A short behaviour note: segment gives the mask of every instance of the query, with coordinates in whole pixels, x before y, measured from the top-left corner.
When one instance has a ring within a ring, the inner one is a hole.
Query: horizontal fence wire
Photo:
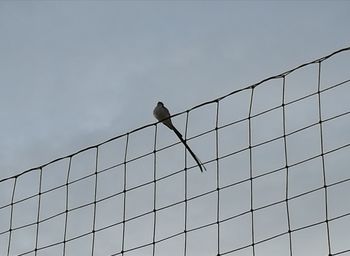
[[[173,121],[183,132],[185,140],[195,150],[208,170],[202,174],[184,148],[171,132],[158,123],[152,123],[63,157],[0,180],[0,255],[235,255],[345,255],[350,253],[350,204],[346,194],[350,192],[350,175],[348,171],[350,147],[349,129],[350,125],[348,96],[350,92],[350,46],[326,56],[301,65],[293,69],[173,115]]]

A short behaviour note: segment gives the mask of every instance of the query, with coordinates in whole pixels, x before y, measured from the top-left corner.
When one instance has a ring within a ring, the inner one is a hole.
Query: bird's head
[[[159,106],[164,106],[164,104],[163,103],[159,101],[157,104]]]

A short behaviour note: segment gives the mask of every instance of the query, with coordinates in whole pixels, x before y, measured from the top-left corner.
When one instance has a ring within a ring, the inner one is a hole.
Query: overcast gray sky
[[[203,102],[213,99],[337,50],[349,46],[350,2],[344,1],[100,1],[0,1],[0,116],[1,124],[0,179],[10,176],[155,121],[151,112],[159,99],[174,113],[183,111]],[[292,229],[324,219],[324,200],[322,190],[291,202]],[[291,196],[322,186],[322,164],[319,157],[303,166],[296,167],[290,178],[291,186],[289,191]],[[284,199],[285,174],[277,173],[254,180],[254,208]],[[285,206],[277,205],[256,213],[256,241],[286,230]],[[250,182],[221,191],[221,220],[250,209]],[[325,225],[294,233],[294,255],[319,255],[326,252]],[[254,176],[284,166],[283,144],[281,140],[257,148],[254,152]],[[317,96],[289,106],[287,113],[287,133],[318,121]],[[319,151],[318,130],[311,129],[300,135],[291,136],[289,141],[290,163],[301,161]],[[221,247],[223,251],[246,245],[249,241],[249,218],[245,215],[238,219],[223,225]],[[252,120],[252,143],[257,144],[282,134],[280,109]],[[216,195],[211,195],[191,201],[188,214],[188,228],[194,228],[216,220]],[[302,72],[287,77],[287,101],[316,91],[317,81],[317,65]],[[249,159],[246,151],[234,157],[221,160],[222,186],[249,178]],[[240,118],[246,118],[249,101],[249,90],[233,96],[221,102],[220,125],[226,124]],[[225,154],[246,147],[248,129],[247,123],[220,129],[220,153]],[[190,233],[188,255],[216,255],[216,228],[209,227],[204,233]],[[161,207],[183,199],[183,176],[176,176],[157,183],[159,193],[156,205]],[[168,211],[160,212],[157,239],[183,231],[183,204]],[[160,177],[183,168],[183,146],[177,145],[158,153],[157,169]],[[253,114],[280,104],[282,99],[281,80],[270,86],[258,88],[254,100]],[[325,144],[326,152],[349,142],[349,119],[347,115],[325,127],[325,134],[329,136]],[[210,163],[206,175],[194,171],[189,174],[189,198],[216,188],[215,163]],[[153,186],[129,192],[127,204],[129,218],[153,208]],[[350,110],[348,101],[349,89],[348,83],[333,94],[324,94],[324,119]],[[214,128],[216,110],[214,104],[191,112],[189,136]],[[153,179],[153,161],[151,157],[128,164],[128,186],[133,187]],[[152,227],[148,227],[153,217],[149,215],[137,222],[130,222],[126,237],[126,248],[149,242]],[[120,221],[122,197],[101,201],[96,224],[98,228]],[[324,88],[349,78],[349,53],[334,64],[325,64]],[[154,126],[130,136],[129,158],[152,151]],[[73,207],[93,201],[94,179],[71,185],[69,205]],[[101,174],[98,199],[122,191],[122,176],[115,170]],[[64,210],[65,190],[55,190],[42,199],[41,219]],[[91,230],[91,209],[82,208],[82,213],[72,210],[68,238]],[[121,139],[101,147],[101,169],[111,166],[116,156],[122,161],[125,138]],[[190,142],[203,161],[215,158],[215,133]],[[21,226],[36,220],[37,200],[26,205],[16,204],[13,226]],[[80,155],[73,163],[72,181],[93,171],[95,152],[91,151]],[[350,207],[336,201],[350,190],[349,185],[330,191],[331,218],[350,211]],[[64,184],[66,174],[67,160],[48,167],[47,187]],[[288,255],[288,236],[281,236],[271,247],[257,246],[258,255]],[[341,156],[342,161],[328,160],[329,165],[338,171],[328,177],[329,184],[347,178],[346,149]],[[16,199],[36,193],[38,172],[19,183]],[[181,255],[182,242],[175,239],[157,249],[157,255]],[[96,255],[108,255],[118,252],[120,246],[102,239],[101,244],[96,245]],[[347,233],[334,227],[331,231],[338,240],[332,247],[335,252],[346,249]],[[158,148],[177,141],[165,127],[159,127]],[[68,249],[67,255],[85,255],[91,251],[81,247],[92,243],[88,240],[79,242]],[[114,236],[117,241],[121,240],[119,226],[99,233],[102,238]],[[50,225],[43,221],[42,234],[47,234],[54,228],[63,227],[61,218]],[[13,236],[13,241],[26,241],[33,236],[33,230]],[[9,214],[4,207],[0,230],[7,230]],[[33,241],[13,247],[13,254],[32,247]],[[61,237],[48,236],[38,243],[44,245],[60,241]],[[10,198],[11,186],[4,183],[2,189],[4,202]],[[173,120],[183,132],[185,115]],[[22,216],[23,209],[32,209],[32,216]],[[250,248],[233,255],[251,255]],[[145,252],[138,251],[127,255],[149,255]],[[142,168],[150,171],[140,174],[136,172]],[[305,245],[305,237],[313,236]],[[231,230],[243,230],[239,235]],[[350,225],[348,220],[339,226]],[[203,248],[203,238],[207,242]]]
[[[163,100],[172,112],[182,111],[194,105],[216,97],[330,52],[348,45],[350,37],[348,32],[350,3],[346,1],[246,1],[191,1],[98,1],[0,1],[0,51],[1,121],[1,177],[7,176],[100,141],[153,121],[152,110],[158,100]]]

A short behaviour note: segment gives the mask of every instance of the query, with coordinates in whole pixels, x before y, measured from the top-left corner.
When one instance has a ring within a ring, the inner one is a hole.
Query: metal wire
[[[121,244],[119,249],[107,255],[128,255],[133,252],[142,254],[141,250],[149,247],[151,256],[160,255],[158,245],[177,238],[182,238],[179,251],[184,256],[191,256],[190,238],[197,231],[202,231],[212,227],[215,231],[215,251],[212,255],[230,255],[250,248],[250,255],[256,256],[259,245],[268,243],[282,237],[286,237],[288,242],[286,255],[296,255],[294,236],[297,232],[323,226],[325,227],[327,255],[341,255],[350,252],[350,246],[337,251],[332,242],[331,226],[335,221],[344,220],[350,216],[350,211],[334,217],[330,215],[329,193],[330,189],[349,183],[350,177],[332,182],[327,181],[327,174],[333,170],[327,168],[326,161],[327,156],[341,153],[349,148],[350,141],[327,150],[325,146],[324,126],[344,118],[348,118],[350,110],[344,110],[326,118],[323,115],[323,94],[350,85],[350,78],[322,88],[321,83],[324,62],[340,53],[350,51],[350,46],[321,58],[301,65],[278,75],[267,78],[259,82],[210,101],[205,102],[173,116],[185,115],[185,130],[184,137],[186,141],[199,141],[207,135],[213,135],[215,145],[214,156],[202,162],[215,167],[207,172],[215,172],[215,187],[195,195],[190,195],[189,172],[195,172],[196,165],[189,166],[186,151],[184,149],[183,168],[162,175],[158,164],[162,153],[178,146],[180,142],[159,146],[159,134],[158,123],[152,123],[63,157],[0,180],[0,187],[11,183],[11,194],[8,202],[0,204],[0,211],[9,209],[7,228],[0,228],[0,241],[7,240],[6,244],[1,244],[0,247],[6,248],[6,256],[13,255],[19,245],[13,237],[16,232],[30,228],[35,228],[33,247],[15,255],[41,255],[47,249],[59,247],[60,255],[73,255],[68,248],[74,241],[87,238],[90,242],[88,251],[90,255],[100,255],[97,240],[100,233],[115,228],[121,228],[120,237],[107,237],[116,244]],[[293,206],[291,202],[319,192],[323,193],[324,218],[299,227],[294,227],[292,214]],[[297,194],[292,195],[290,188],[292,169],[316,159],[321,159],[322,184]],[[283,198],[260,206],[255,206],[255,182],[259,179],[278,173],[283,173],[285,186]],[[288,78],[294,72],[313,65],[317,65],[317,83],[316,90],[288,101],[287,96]],[[280,205],[285,209],[285,219],[286,227],[283,231],[258,240],[257,227],[257,212]],[[315,128],[319,131],[318,142],[320,146],[320,152],[294,162],[290,158],[290,149],[288,142],[293,136]],[[291,131],[287,130],[287,108],[294,104],[301,103],[313,97],[317,98],[317,111],[318,120]],[[283,165],[277,168],[266,170],[261,173],[255,173],[254,151],[279,141],[283,141]],[[243,184],[249,184],[249,209],[222,218],[223,192]],[[255,143],[252,136],[257,128],[252,125],[258,117],[262,117],[274,111],[282,111],[281,121],[282,134]],[[227,249],[222,245],[225,238],[222,231],[228,223],[243,217],[249,218],[249,226],[250,241],[245,244]],[[247,152],[249,160],[249,177],[223,185],[222,172],[226,170],[221,166],[223,160]],[[220,116],[224,108],[223,102],[231,97],[245,91],[250,92],[247,115],[242,118],[221,124]],[[281,104],[273,106],[253,114],[257,87],[263,89],[270,80],[278,80],[282,91]],[[189,225],[190,217],[189,210],[190,204],[199,199],[204,199],[209,196],[215,197],[215,204],[211,205],[215,211],[215,220],[193,227]],[[247,123],[247,145],[224,153],[220,152],[222,130]],[[215,105],[215,126],[187,137],[190,125],[190,114],[196,110],[209,105]],[[163,238],[158,238],[160,215],[168,212],[180,205],[183,210],[183,231],[173,232]],[[130,247],[127,241],[128,225],[134,221],[138,221],[150,216],[152,221],[151,240]],[[157,205],[161,191],[160,183],[181,175],[183,184],[182,199],[162,206]],[[130,216],[132,209],[128,208],[130,193],[147,187],[152,187],[152,205],[149,210]],[[107,196],[99,197],[100,183],[100,175],[110,173],[117,168],[122,168],[122,189]],[[146,129],[154,129],[153,142],[149,151],[135,156],[130,156],[130,140],[136,133]],[[100,204],[121,197],[121,215],[118,221],[112,220],[102,227],[97,226]],[[129,172],[131,164],[148,158],[152,156],[152,179],[132,186],[129,180],[132,176]],[[121,153],[123,160],[100,169],[101,147],[119,140],[125,143]],[[43,189],[43,175],[48,167],[63,161],[67,161],[67,165],[65,181],[49,188]],[[94,149],[94,166],[92,171],[74,179],[71,178],[74,158]],[[92,209],[91,230],[83,231],[74,236],[69,236],[69,231],[75,224],[70,222],[71,214],[83,210],[87,212],[90,206]],[[63,234],[60,240],[43,245],[39,242],[43,235],[42,226],[57,218],[63,218]],[[34,221],[21,225],[15,225],[14,216],[14,208],[33,199],[37,200],[35,211],[36,216]],[[64,189],[64,210],[48,216],[43,217],[44,196]],[[92,199],[79,205],[69,206],[73,195],[70,188],[76,184],[92,179]],[[39,173],[37,181],[38,191],[20,198],[16,197],[20,182],[26,175]],[[201,175],[209,175],[206,171]],[[345,199],[344,204],[350,204]]]

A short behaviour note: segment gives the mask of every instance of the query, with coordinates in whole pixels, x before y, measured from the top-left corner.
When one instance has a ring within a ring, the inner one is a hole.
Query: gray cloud
[[[152,122],[152,109],[158,100],[163,100],[173,114],[179,112],[331,52],[346,45],[350,41],[347,33],[350,4],[346,2],[329,3],[223,2],[107,2],[0,2],[0,87],[1,150],[0,155],[1,179]],[[220,186],[226,186],[220,192],[220,250],[224,252],[252,244],[250,204],[255,208],[255,242],[287,231],[285,167],[284,142],[282,138],[252,149],[253,176],[262,175],[253,180],[253,203],[250,199],[248,120],[218,130],[219,157],[227,156],[219,160]],[[182,232],[185,224],[184,173],[172,174],[184,168],[184,148],[179,144],[157,152],[156,167],[153,161],[154,126],[129,135],[127,161],[147,153],[151,155],[127,163],[127,177],[126,214],[127,219],[152,210],[154,202],[158,208],[181,202],[157,212],[156,240]],[[38,246],[60,243],[42,250],[42,255],[54,255],[62,251],[66,204],[69,208],[67,238],[86,233],[90,234],[67,243],[66,255],[90,254],[92,241],[93,205],[84,205],[94,201],[96,152],[94,148],[72,158],[67,199],[65,185],[70,159],[65,159],[44,168],[42,188],[46,191],[41,198]],[[124,171],[123,164],[126,137],[102,145],[99,150],[97,186],[96,231],[95,255],[110,255],[121,251],[122,227],[116,224],[122,220],[123,208],[123,187]],[[202,175],[197,168],[188,169],[188,198],[188,229],[216,222],[217,199],[216,186],[216,162],[207,163],[208,171]],[[318,190],[311,194],[289,200],[291,229],[325,220],[324,190]],[[291,197],[323,186],[322,159],[318,157],[303,164],[292,166],[289,170],[289,192]],[[287,137],[289,165],[320,153],[319,126],[314,127]],[[324,224],[292,232],[293,253],[328,255]],[[318,99],[316,95],[286,106],[286,131],[292,132],[318,121]],[[286,103],[317,91],[317,64],[291,74],[286,79]],[[282,135],[282,112],[280,108],[252,119],[252,144],[255,145]],[[250,93],[248,89],[220,101],[219,125],[227,125],[248,116]],[[212,226],[188,232],[188,255],[217,255],[217,226]],[[126,222],[125,249],[152,242],[153,213]],[[343,53],[322,63],[321,89],[349,79],[349,53]],[[255,90],[252,114],[258,114],[282,103],[282,79],[268,82]],[[349,143],[348,128],[348,115],[323,123],[325,152]],[[347,84],[322,93],[322,115],[324,119],[349,111]],[[190,111],[188,133],[189,137],[215,128],[216,104]],[[328,184],[348,179],[346,148],[325,156],[326,178]],[[38,196],[14,204],[13,227],[37,222]],[[36,225],[13,231],[11,255],[34,249]],[[191,146],[204,162],[216,158],[216,137],[214,132],[189,140]],[[10,205],[14,180],[0,183],[0,233],[8,230],[11,213]],[[349,186],[344,182],[329,188],[330,218],[349,213],[344,196]],[[346,249],[348,217],[330,222],[332,254]],[[15,202],[39,192],[39,170],[20,177],[16,186]],[[255,246],[257,253],[273,255],[289,255],[289,240],[287,234]],[[156,255],[179,255],[183,253],[184,234],[156,244]],[[176,142],[176,137],[166,127],[158,126],[157,150]],[[0,235],[0,255],[7,255],[8,238],[6,233]],[[175,117],[174,124],[184,133],[186,118],[185,114]],[[148,246],[127,255],[148,255],[152,248]],[[152,182],[154,166],[158,180],[155,192]],[[279,200],[283,202],[265,209],[265,205]],[[251,253],[251,248],[240,250],[237,255]],[[148,186],[131,189],[146,182],[151,182]],[[209,191],[215,191],[203,197],[196,196]],[[196,164],[187,156],[187,165]],[[237,150],[241,153],[225,156]],[[279,168],[277,173],[265,174]],[[81,180],[86,175],[93,175]]]

